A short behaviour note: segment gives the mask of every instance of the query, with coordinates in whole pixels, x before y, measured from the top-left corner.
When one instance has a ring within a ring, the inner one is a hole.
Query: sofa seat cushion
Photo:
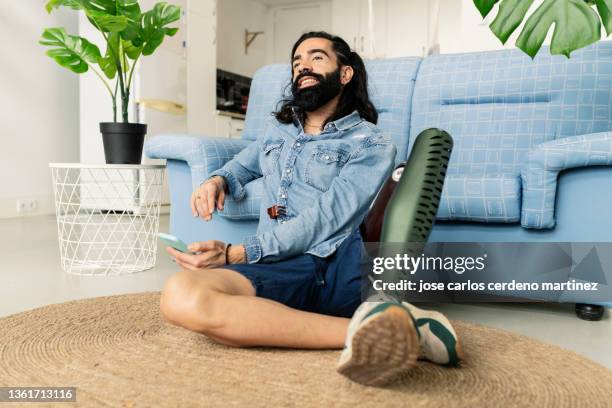
[[[447,175],[444,184],[443,191],[437,216],[437,220],[455,220],[485,222],[515,223],[520,221],[520,207],[521,187],[519,175],[503,174],[495,174],[493,175]]]

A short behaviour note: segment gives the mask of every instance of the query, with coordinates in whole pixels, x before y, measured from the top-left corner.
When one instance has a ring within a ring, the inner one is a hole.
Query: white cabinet
[[[387,32],[385,54],[387,58],[411,56],[424,56],[428,45],[428,32],[430,28],[430,1],[418,0],[387,0],[387,17],[384,23]]]
[[[358,52],[357,46],[357,42],[360,32],[359,22],[360,16],[360,7],[353,7],[356,3],[360,3],[364,0],[334,0],[332,4],[332,32],[346,40],[352,49]]]
[[[217,18],[216,14],[217,0],[187,0],[187,22],[186,35],[187,51],[186,72],[187,128],[189,134],[211,134],[214,130],[214,120],[216,108],[216,80],[217,58],[216,32]],[[160,80],[164,80],[164,76],[160,76]]]
[[[216,129],[215,136],[219,137],[234,138],[241,138],[244,127],[244,115],[231,113],[229,112],[217,111],[217,113],[215,121],[216,125]]]
[[[439,10],[440,23],[435,25],[436,4],[434,0],[332,0],[332,32],[344,38],[352,48],[364,58],[389,58],[409,56],[425,56],[428,47],[438,40],[443,52],[453,51],[458,46],[462,15],[462,8],[467,6],[460,0],[439,0]],[[477,9],[470,3],[470,12]]]
[[[387,29],[387,8],[388,0],[376,0],[372,1],[364,0],[334,0],[332,4],[332,29],[333,33],[345,39],[352,49],[357,52],[364,58],[384,58],[386,55]]]

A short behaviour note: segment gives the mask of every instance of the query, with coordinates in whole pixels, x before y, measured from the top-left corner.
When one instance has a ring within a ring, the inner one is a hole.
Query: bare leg
[[[318,349],[331,348],[342,348],[345,340],[349,319],[324,315],[296,310],[271,300],[255,297],[255,290],[249,280],[235,271],[224,269],[212,269],[201,271],[182,271],[170,277],[163,288],[160,304],[162,315],[171,323],[206,335],[216,341],[233,346],[267,346]]]

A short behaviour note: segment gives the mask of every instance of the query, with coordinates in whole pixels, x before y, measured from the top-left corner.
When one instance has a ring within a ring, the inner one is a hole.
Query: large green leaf
[[[86,9],[100,11],[98,12],[103,12],[109,15],[120,16],[124,16],[131,20],[138,20],[140,17],[140,7],[137,0],[75,0],[81,2]]]
[[[142,55],[151,55],[163,41],[165,35],[172,36],[177,32],[178,28],[168,28],[166,26],[180,19],[180,7],[163,2],[156,3],[153,9],[143,13],[142,28],[139,38],[132,41],[133,45],[137,47],[142,47]]]
[[[137,0],[122,0],[121,13],[128,18],[128,24],[121,34],[121,37],[125,40],[130,41],[134,39],[139,35],[141,28],[142,17],[141,10],[139,4]]]
[[[138,32],[141,16],[140,7],[137,0],[73,0],[79,2],[93,25],[106,32],[121,32],[123,37],[130,38]]]
[[[89,20],[95,27],[104,32],[108,32],[112,33],[124,31],[128,25],[128,19],[123,16],[116,16],[107,14],[107,13],[95,10],[85,10],[86,13]]]
[[[58,8],[62,6],[68,7],[77,10],[83,9],[79,1],[75,0],[49,0],[46,4],[45,6],[46,10],[50,13],[54,8]]]
[[[477,7],[483,18],[487,16],[494,6],[499,0],[474,0],[474,3],[476,7]]]
[[[107,78],[112,79],[114,78],[117,72],[117,66],[114,58],[108,51],[103,58],[102,56],[98,62],[101,69]]]
[[[137,0],[49,0],[46,5],[46,9],[50,12],[55,8],[62,6],[84,11],[92,25],[104,32],[122,32],[122,38],[129,40],[137,36],[140,29],[141,13],[139,4]]]
[[[596,12],[582,0],[545,0],[527,20],[523,29],[516,42],[516,46],[533,58],[541,47],[552,24],[555,24],[551,45],[551,54],[563,54],[569,58],[571,52],[595,42],[601,38],[601,27],[599,18]]]
[[[105,32],[122,32],[122,37],[128,40],[135,37],[139,32],[141,17],[141,13],[139,4],[137,0],[49,0],[46,5],[47,12],[51,12],[54,8],[58,8],[64,6],[79,10],[83,10],[86,14],[90,22],[97,28]]]
[[[99,65],[102,70],[109,79],[113,79],[118,70],[118,64],[120,64],[123,72],[127,72],[130,67],[129,61],[123,58],[123,53],[132,59],[136,59],[130,55],[132,51],[129,49],[125,49],[126,46],[131,48],[131,44],[127,41],[121,39],[119,33],[110,33],[108,37],[106,53],[102,56],[98,62]],[[116,55],[119,55],[119,60],[117,59]],[[121,51],[121,47],[123,47],[123,52]]]
[[[97,63],[100,58],[100,52],[97,46],[91,43],[84,38],[67,34],[64,28],[59,27],[55,28],[46,28],[39,43],[53,48],[47,51],[47,55],[53,58],[60,65],[76,73],[83,73],[87,71],[90,63]]]
[[[500,3],[498,14],[489,27],[504,45],[510,36],[522,22],[529,8],[533,2],[533,0],[506,0]]]
[[[596,5],[607,34],[609,35],[612,34],[612,0],[594,0]]]
[[[108,79],[113,79],[117,71],[117,58],[116,56],[119,48],[119,44],[120,38],[118,33],[110,33],[108,37],[107,46],[106,50],[105,55],[100,57],[98,64]]]
[[[129,41],[123,40],[122,43],[124,51],[129,58],[133,60],[137,59],[141,54],[142,52],[142,47],[137,47],[133,45],[131,41]]]
[[[607,32],[612,34],[612,0],[544,0],[542,4],[529,16],[516,42],[516,46],[533,58],[541,47],[554,22],[554,29],[550,48],[552,54],[562,54],[569,57],[571,52],[595,42],[601,38],[601,31],[600,17],[591,6],[596,5]],[[495,4],[499,2],[499,11],[490,27],[494,34],[504,43],[523,21],[534,0],[472,0],[484,18],[490,13]]]

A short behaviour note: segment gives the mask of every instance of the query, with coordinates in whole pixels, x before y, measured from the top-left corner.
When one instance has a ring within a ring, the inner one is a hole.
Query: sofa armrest
[[[601,132],[558,139],[542,143],[531,150],[521,170],[522,192],[523,199],[521,213],[521,225],[526,228],[542,229],[555,227],[554,215],[557,179],[561,171],[573,168],[591,166],[612,165],[612,132]]]
[[[238,153],[252,142],[251,140],[232,139],[217,137],[199,137],[183,135],[160,135],[152,138],[145,143],[145,152],[148,158],[181,160],[187,162],[191,170],[192,186],[194,189],[202,183],[208,176],[212,172],[220,168]]]

